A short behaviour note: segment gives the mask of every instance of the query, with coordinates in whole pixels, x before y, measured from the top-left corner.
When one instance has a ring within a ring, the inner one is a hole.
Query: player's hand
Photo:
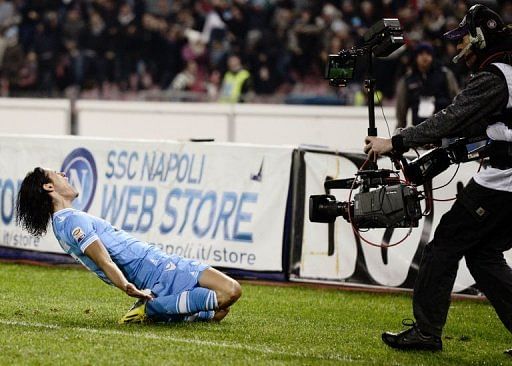
[[[126,286],[126,291],[125,289],[126,294],[132,297],[143,299],[150,301],[149,300],[153,299],[153,297],[149,290],[148,292],[147,292],[139,290],[136,286],[129,282]]]
[[[370,160],[376,161],[378,156],[384,155],[390,153],[393,149],[391,139],[378,137],[374,136],[367,136],[365,139],[365,144],[364,151],[368,156]]]

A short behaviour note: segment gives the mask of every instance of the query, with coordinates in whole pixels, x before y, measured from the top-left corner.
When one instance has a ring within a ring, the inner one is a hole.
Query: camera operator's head
[[[498,52],[510,49],[510,43],[505,41],[510,41],[511,31],[505,25],[502,19],[497,13],[485,6],[477,3],[470,8],[458,27],[444,34],[444,38],[458,42],[457,47],[458,55],[454,57],[453,62],[456,63],[463,57],[469,69],[475,70],[487,64],[489,58]]]

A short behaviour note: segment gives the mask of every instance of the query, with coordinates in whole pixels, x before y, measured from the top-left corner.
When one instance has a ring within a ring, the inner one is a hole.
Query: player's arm
[[[109,254],[100,240],[98,239],[93,241],[90,245],[88,245],[84,252],[89,258],[91,258],[105,274],[112,283],[128,295],[133,297],[146,299],[149,300],[152,298],[150,294],[146,294],[138,289],[132,283],[128,282],[124,275],[118,267],[112,260]]]

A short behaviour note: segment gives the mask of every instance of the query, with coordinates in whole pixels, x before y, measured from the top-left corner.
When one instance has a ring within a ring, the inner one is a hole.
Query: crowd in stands
[[[460,65],[451,65],[450,60],[456,54],[455,46],[442,40],[441,35],[458,24],[471,4],[462,0],[161,0],[0,0],[0,96],[29,96],[200,101],[215,101],[232,92],[222,85],[230,71],[228,59],[238,58],[244,77],[231,76],[234,87],[244,98],[231,94],[231,100],[302,103],[345,104],[362,103],[357,97],[362,85],[357,81],[343,89],[331,88],[322,76],[328,55],[358,44],[369,27],[383,17],[398,17],[405,31],[407,46],[392,58],[378,61],[376,65],[377,86],[385,98],[393,98],[396,82],[410,64],[409,50],[420,41],[430,41],[435,49],[435,60],[450,67],[463,86],[466,74]],[[498,10],[506,23],[512,22],[512,0],[498,3]]]

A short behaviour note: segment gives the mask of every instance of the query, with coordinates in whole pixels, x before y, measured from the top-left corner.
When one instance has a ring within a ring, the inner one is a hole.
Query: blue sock
[[[163,315],[182,314],[194,314],[203,311],[215,310],[218,306],[216,294],[213,290],[205,289],[207,288],[198,287],[191,290],[172,295],[164,296],[160,296],[148,302],[146,306],[146,312],[149,318],[159,318]]]
[[[184,316],[183,320],[186,322],[196,322],[207,321],[212,320],[215,314],[215,311],[211,310],[212,311],[201,311],[195,314],[190,315],[188,316]]]
[[[215,311],[211,310],[209,311],[201,311],[198,313],[198,317],[197,320],[200,321],[207,321],[213,319],[214,315],[215,315]]]

